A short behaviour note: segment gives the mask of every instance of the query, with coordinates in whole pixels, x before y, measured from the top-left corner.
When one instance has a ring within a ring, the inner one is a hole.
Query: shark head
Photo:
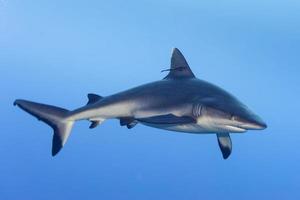
[[[176,88],[181,87],[182,90],[177,93],[183,96],[188,96],[188,91],[192,91],[197,94],[191,100],[193,104],[192,115],[197,118],[197,123],[200,127],[201,131],[205,131],[218,133],[225,132],[223,133],[234,132],[244,132],[248,130],[261,130],[267,127],[266,123],[257,115],[253,113],[250,109],[238,100],[232,95],[221,88],[210,83],[199,79],[193,73],[184,57],[179,50],[175,48],[173,51],[171,59],[171,67],[169,70],[169,74],[163,79],[175,82]]]
[[[235,112],[229,112],[224,109],[215,108],[210,106],[202,106],[201,111],[201,115],[199,119],[201,120],[201,119],[205,121],[208,126],[212,129],[217,132],[244,132],[248,130],[261,130],[266,128],[267,126],[265,122],[257,115],[248,109],[244,107],[236,108]]]
[[[228,93],[220,89],[221,90],[217,92],[209,95],[201,99],[201,102],[198,107],[198,111],[199,115],[198,122],[204,124],[212,131],[221,132],[244,132],[248,130],[262,130],[268,127],[266,124],[258,115],[253,112],[246,106],[234,97]],[[217,87],[216,90],[220,90]]]

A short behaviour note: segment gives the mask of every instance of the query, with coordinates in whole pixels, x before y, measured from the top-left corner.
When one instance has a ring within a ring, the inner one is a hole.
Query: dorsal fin
[[[89,93],[87,96],[88,96],[88,101],[87,105],[92,104],[98,101],[103,98],[103,97],[96,94]]]
[[[187,62],[181,52],[176,48],[174,48],[172,53],[171,62],[171,66],[169,70],[167,71],[171,71],[169,73],[164,79],[173,79],[190,78],[194,78],[195,76],[191,70]]]

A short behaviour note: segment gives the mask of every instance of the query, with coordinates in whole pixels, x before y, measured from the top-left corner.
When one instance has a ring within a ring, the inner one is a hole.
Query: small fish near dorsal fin
[[[171,61],[171,65],[170,69],[162,71],[170,71],[169,74],[163,79],[177,79],[190,78],[194,78],[195,76],[189,66],[186,60],[180,51],[176,48],[174,48],[172,54]]]
[[[103,98],[103,97],[96,94],[89,93],[87,96],[88,96],[88,101],[86,105],[89,105],[94,103],[98,101]]]

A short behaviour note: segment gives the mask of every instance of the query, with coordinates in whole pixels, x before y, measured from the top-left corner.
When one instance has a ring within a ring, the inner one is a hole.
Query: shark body
[[[259,130],[267,127],[260,117],[255,114],[232,95],[219,87],[199,79],[195,77],[184,57],[179,50],[175,48],[172,54],[170,72],[163,80],[157,81],[136,87],[110,96],[104,97],[94,94],[88,94],[89,102],[84,106],[72,111],[57,107],[19,99],[14,102],[14,104],[51,126],[54,130],[52,146],[52,156],[56,155],[65,144],[69,136],[74,122],[80,120],[87,120],[91,121],[90,128],[94,128],[105,120],[110,119],[120,119],[120,125],[132,128],[138,123],[157,128],[173,131],[199,134],[204,133],[210,133],[217,134],[218,143],[224,159],[228,158],[232,150],[232,145],[229,133],[241,133],[250,130]]]

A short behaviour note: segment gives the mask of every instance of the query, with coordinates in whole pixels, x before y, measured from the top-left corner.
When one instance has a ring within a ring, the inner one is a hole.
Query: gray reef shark
[[[195,77],[184,57],[178,49],[174,47],[171,59],[171,64],[168,75],[164,79],[139,86],[113,95],[104,97],[94,94],[88,94],[88,103],[84,106],[72,111],[49,105],[42,104],[20,99],[16,100],[14,104],[52,127],[54,131],[52,145],[52,156],[56,155],[62,148],[65,144],[70,134],[74,122],[80,120],[89,120],[91,123],[90,128],[94,128],[107,119],[116,119],[120,120],[120,126],[126,126],[130,129],[139,123],[152,127],[173,131],[198,134],[209,133],[217,134],[218,143],[224,159],[228,158],[232,150],[232,145],[229,133],[242,133],[248,130],[259,130],[264,129],[268,126],[262,119],[252,112],[243,104],[233,96],[219,87],[199,79]]]

